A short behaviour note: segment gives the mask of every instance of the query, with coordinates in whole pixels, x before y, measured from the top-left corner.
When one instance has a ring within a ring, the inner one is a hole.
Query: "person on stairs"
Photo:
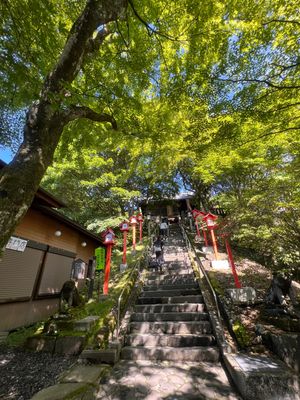
[[[157,264],[160,270],[160,272],[162,272],[163,258],[163,248],[164,244],[159,235],[154,242],[153,245],[153,250],[156,256],[156,258]]]
[[[160,225],[160,235],[165,238],[167,238],[168,234],[168,225],[165,221],[164,219],[163,219]]]

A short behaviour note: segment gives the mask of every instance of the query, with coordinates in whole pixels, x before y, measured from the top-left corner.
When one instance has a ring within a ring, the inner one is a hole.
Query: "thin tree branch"
[[[114,22],[116,23],[117,30],[121,37],[127,49],[128,47],[129,49],[129,44],[126,40],[123,34],[120,29],[118,22],[119,21]]]
[[[277,19],[273,19],[264,23],[263,24],[263,25],[267,25],[271,23],[288,23],[295,24],[300,26],[300,22],[295,20],[289,20]]]
[[[300,87],[300,85],[287,86],[283,85],[282,86],[275,84],[268,80],[264,79],[233,79],[229,78],[225,79],[217,77],[212,77],[212,79],[221,81],[225,82],[238,83],[248,82],[263,83],[270,87],[275,88],[279,90],[290,89],[299,89]]]
[[[249,143],[254,142],[265,137],[273,135],[282,133],[293,130],[300,130],[300,126],[296,127],[292,127],[281,130],[280,131],[270,132],[263,134],[253,139],[251,139],[240,144],[238,147],[241,147]]]
[[[293,107],[300,105],[300,102],[296,102],[296,103],[289,104],[275,109],[269,111],[272,112],[276,112],[281,111],[288,108]]]
[[[115,118],[111,115],[104,113],[100,114],[87,107],[83,106],[70,106],[63,114],[63,118],[65,123],[67,123],[76,119],[81,118],[85,118],[93,121],[100,122],[107,122],[111,123],[113,129],[117,131],[117,124]]]
[[[134,5],[132,0],[128,0],[128,2],[130,5],[134,14],[137,18],[146,28],[148,32],[149,36],[150,36],[153,34],[155,34],[163,37],[169,40],[174,41],[178,41],[177,38],[172,37],[167,34],[160,32],[160,31],[153,28],[139,15]]]

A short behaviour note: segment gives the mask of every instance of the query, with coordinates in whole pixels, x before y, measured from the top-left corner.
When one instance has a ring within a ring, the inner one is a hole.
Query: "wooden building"
[[[173,198],[167,199],[157,199],[153,200],[149,199],[150,200],[140,202],[139,206],[140,206],[144,215],[151,214],[152,216],[167,217],[171,220],[178,217],[183,215],[189,211],[193,207],[191,203],[193,199],[193,195],[186,193],[182,193]]]
[[[0,331],[7,331],[18,327],[27,325],[46,318],[57,311],[59,293],[64,282],[70,278],[74,260],[80,259],[83,261],[82,278],[86,277],[88,260],[94,255],[95,248],[102,246],[100,238],[61,214],[56,210],[66,206],[43,189],[39,189],[29,210],[21,222],[17,227],[7,246],[0,262]],[[5,164],[0,160],[0,169]]]

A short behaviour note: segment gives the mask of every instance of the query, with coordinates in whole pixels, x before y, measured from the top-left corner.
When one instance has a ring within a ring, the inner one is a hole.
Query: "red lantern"
[[[138,221],[137,222],[137,217],[134,215],[130,217],[129,220],[130,224],[132,225],[136,225]]]
[[[218,217],[216,215],[209,213],[207,213],[203,218],[203,219],[206,223],[209,230],[217,228],[216,227],[216,225],[215,221],[216,221]]]
[[[217,260],[218,260],[218,256],[217,243],[214,232],[214,230],[217,226],[215,222],[216,221],[218,217],[213,214],[209,213],[203,217],[203,220],[207,223],[207,228],[210,230],[213,247],[216,259]]]
[[[194,220],[195,224],[197,233],[197,237],[200,238],[200,232],[197,219],[198,216],[201,215],[199,210],[195,209],[193,211],[192,209],[192,213]]]
[[[112,252],[112,248],[115,243],[114,238],[115,240],[115,235],[113,230],[111,228],[107,228],[101,235],[104,244],[107,248],[106,253],[105,274],[103,288],[103,294],[107,295],[108,293],[108,289],[110,273],[111,256]]]
[[[119,226],[121,232],[128,232],[129,230],[129,224],[125,219]]]
[[[201,226],[204,240],[205,244],[205,246],[208,246],[208,241],[205,228],[203,224],[201,222]],[[197,212],[196,217],[197,225],[198,223],[197,218],[202,218],[203,221],[203,218],[206,214],[208,214],[202,211],[196,210]]]

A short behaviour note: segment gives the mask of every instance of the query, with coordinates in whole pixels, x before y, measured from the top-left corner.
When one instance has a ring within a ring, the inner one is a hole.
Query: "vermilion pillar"
[[[103,289],[103,294],[106,295],[108,294],[108,289],[110,273],[111,256],[112,252],[112,248],[115,243],[114,240],[115,236],[114,232],[111,228],[107,228],[105,232],[102,233],[102,237],[104,241],[104,245],[106,246],[106,252],[105,267],[105,271]]]
[[[214,251],[216,260],[218,260],[219,257],[218,256],[217,242],[216,239],[215,234],[213,229],[210,229],[211,237]]]
[[[135,253],[136,249],[136,233],[137,217],[133,215],[134,216],[131,216],[129,220],[132,227],[132,252]]]
[[[206,232],[207,231],[203,228],[202,227],[203,239],[204,237],[205,246],[208,247],[209,246],[207,237]]]
[[[132,225],[132,248],[134,252],[136,249],[136,225],[134,225],[136,224]]]
[[[126,260],[127,244],[127,231],[124,231],[123,234],[123,253],[122,262],[125,266],[126,264]]]
[[[236,288],[241,288],[241,284],[239,280],[235,266],[231,249],[227,235],[223,234],[224,239],[225,243],[226,249],[231,267],[234,280]]]
[[[139,213],[137,216],[137,220],[139,223],[139,242],[142,242],[142,232],[143,218],[142,213]]]
[[[103,294],[106,295],[108,294],[108,289],[110,273],[111,258],[112,250],[112,244],[108,244],[110,245],[107,245],[106,257],[105,270],[105,274],[103,288]]]

